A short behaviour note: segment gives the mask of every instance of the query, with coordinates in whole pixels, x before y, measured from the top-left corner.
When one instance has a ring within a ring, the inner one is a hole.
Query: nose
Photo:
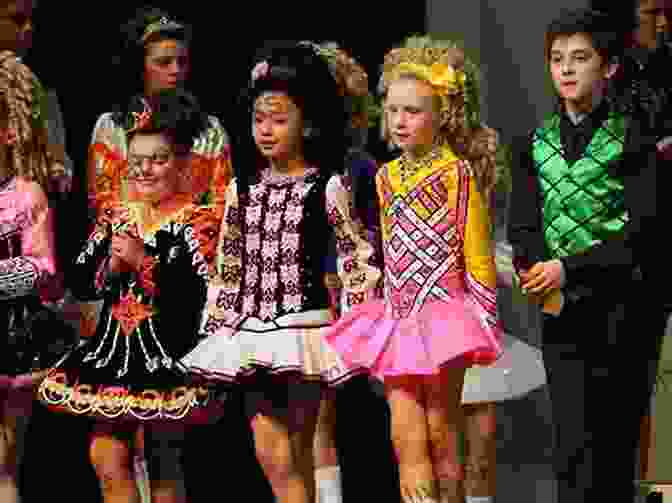
[[[270,121],[266,120],[262,120],[264,121],[257,122],[255,127],[256,127],[259,135],[262,136],[270,136],[272,132]]]

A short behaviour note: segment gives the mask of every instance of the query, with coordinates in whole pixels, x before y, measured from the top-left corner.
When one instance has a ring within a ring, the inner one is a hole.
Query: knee
[[[287,433],[274,427],[270,418],[256,416],[253,422],[253,427],[255,442],[255,450],[257,459],[264,472],[270,480],[287,478],[294,469],[294,463],[290,439]]]
[[[409,425],[405,429],[393,428],[391,432],[391,438],[394,450],[400,464],[405,462],[415,463],[426,460],[429,456],[428,449],[428,441],[426,428],[416,425]]]
[[[89,453],[91,462],[98,477],[104,489],[111,485],[116,481],[127,480],[131,478],[131,456],[129,447],[124,441],[108,437],[95,437],[92,440]]]

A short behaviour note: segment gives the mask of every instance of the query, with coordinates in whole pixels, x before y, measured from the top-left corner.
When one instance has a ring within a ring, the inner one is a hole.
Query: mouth
[[[409,134],[403,133],[394,133],[395,137],[400,141],[404,141],[408,139],[410,136]]]
[[[561,84],[561,87],[567,89],[573,89],[577,86],[577,82],[571,81],[573,82],[565,82]]]
[[[272,150],[277,144],[277,142],[260,142],[259,144],[259,148],[262,150]]]

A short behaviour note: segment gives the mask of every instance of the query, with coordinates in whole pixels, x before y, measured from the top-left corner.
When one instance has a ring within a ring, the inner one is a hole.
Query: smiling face
[[[553,81],[557,92],[567,105],[590,108],[593,101],[597,96],[601,96],[604,92],[608,79],[612,77],[618,68],[618,64],[607,64],[595,49],[589,36],[581,33],[567,36],[561,36],[555,39],[551,47],[549,66]]]
[[[32,20],[34,4],[33,0],[15,0],[17,1],[8,2],[2,7],[0,7],[0,50],[9,50],[17,52],[23,52],[28,49],[32,44],[33,27]]]
[[[303,121],[301,111],[293,101],[286,93],[270,91],[260,95],[255,102],[253,113],[253,136],[257,147],[262,155],[268,159],[274,161],[290,160],[302,157],[303,145]]]
[[[183,164],[182,156],[176,156],[174,147],[169,137],[162,133],[150,134],[137,133],[130,139],[128,157],[128,178],[135,192],[141,199],[154,202],[159,202],[169,198],[178,192],[180,170]]]
[[[189,74],[190,66],[189,49],[183,42],[172,39],[164,39],[147,43],[145,50],[144,77],[146,95],[151,95],[161,91],[182,86]]]
[[[424,82],[410,77],[396,80],[390,84],[385,101],[385,119],[393,142],[406,153],[416,156],[421,155],[431,148],[439,131],[439,108],[435,94],[431,86]]]

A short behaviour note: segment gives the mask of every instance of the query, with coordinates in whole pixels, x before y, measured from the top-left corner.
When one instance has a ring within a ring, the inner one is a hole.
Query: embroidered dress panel
[[[560,118],[557,114],[547,120],[545,126],[535,131],[532,153],[539,175],[542,196],[544,201],[543,210],[544,233],[547,246],[552,257],[562,257],[577,254],[621,232],[626,224],[628,217],[623,198],[623,182],[614,171],[616,161],[622,157],[625,134],[625,117],[613,113],[596,132],[587,147],[584,156],[576,162],[570,165],[564,157],[560,134]]]
[[[385,263],[385,277],[384,296],[395,317],[402,318],[418,312],[425,302],[433,300],[448,300],[452,298],[450,291],[459,280],[458,275],[465,270],[462,258],[456,209],[458,202],[457,176],[447,176],[447,165],[452,162],[454,166],[448,170],[455,170],[457,159],[446,159],[447,162],[434,162],[415,173],[413,184],[406,187],[397,181],[405,181],[404,172],[397,173],[396,164],[389,165],[389,176],[381,178],[385,202],[384,209],[383,232]],[[432,162],[437,159],[432,153]]]

